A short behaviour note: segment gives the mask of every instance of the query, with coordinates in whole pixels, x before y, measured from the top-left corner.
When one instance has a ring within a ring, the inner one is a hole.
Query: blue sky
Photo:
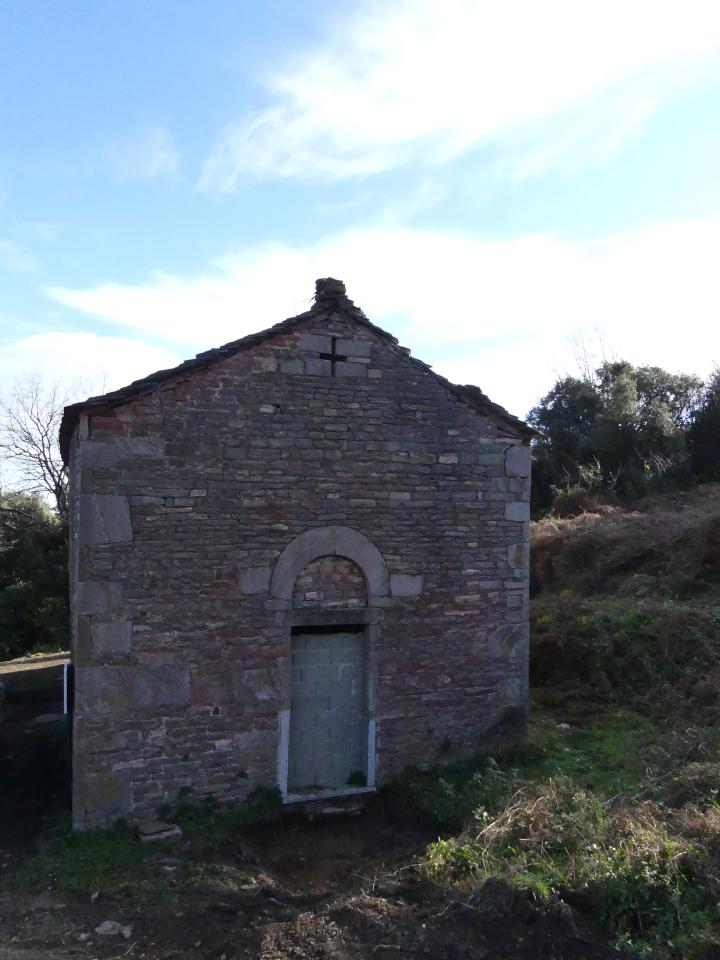
[[[316,276],[340,275],[356,302],[418,355],[455,381],[475,383],[522,416],[559,374],[574,370],[577,348],[706,375],[720,359],[720,8],[709,2],[533,0],[410,0],[378,3],[127,0],[116,2],[8,0],[0,6],[0,391],[33,369],[77,392],[113,387],[306,309]]]

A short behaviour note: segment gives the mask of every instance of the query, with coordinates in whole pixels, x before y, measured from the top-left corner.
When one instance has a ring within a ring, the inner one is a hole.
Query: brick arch
[[[364,573],[356,563],[348,558],[335,555],[324,555],[310,562],[299,573],[295,581],[293,596],[293,608],[352,608],[366,607],[368,598],[367,584]]]
[[[295,581],[299,573],[311,562],[322,556],[333,556],[344,557],[354,562],[362,571],[366,579],[370,605],[374,597],[386,597],[389,592],[389,579],[385,563],[379,550],[368,537],[356,530],[341,525],[311,529],[298,536],[285,547],[276,564],[271,579],[270,592],[273,597],[288,600],[292,598]]]

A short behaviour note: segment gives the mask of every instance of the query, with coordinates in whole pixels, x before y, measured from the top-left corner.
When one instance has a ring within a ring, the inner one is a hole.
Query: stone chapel
[[[315,301],[309,311],[117,390],[65,408],[60,445],[70,473],[72,654],[75,684],[73,727],[73,820],[77,830],[107,824],[119,817],[149,817],[186,795],[240,801],[259,786],[278,787],[286,802],[372,790],[407,767],[466,757],[502,737],[524,733],[528,700],[528,558],[531,428],[488,399],[478,387],[453,385],[417,359],[352,303],[339,280],[317,280]]]

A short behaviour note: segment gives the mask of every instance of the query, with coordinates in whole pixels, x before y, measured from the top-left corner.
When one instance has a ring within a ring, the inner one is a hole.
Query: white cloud
[[[106,336],[85,332],[46,332],[25,337],[2,346],[0,353],[0,382],[5,390],[13,383],[37,372],[46,382],[62,384],[72,395],[73,401],[83,399],[91,393],[104,392],[118,388],[157,370],[176,365],[182,358],[169,350],[124,337]]]
[[[106,284],[83,290],[55,289],[49,292],[56,300],[98,320],[118,324],[173,343],[184,356],[239,337],[309,308],[315,277],[333,275],[346,280],[349,294],[375,322],[394,332],[417,355],[456,382],[474,382],[515,413],[524,413],[552,384],[556,375],[573,368],[569,337],[599,329],[618,354],[633,361],[706,374],[720,358],[720,289],[717,284],[716,252],[720,247],[720,217],[701,220],[671,221],[587,243],[571,243],[544,234],[500,241],[455,233],[401,229],[353,230],[303,249],[272,245],[235,252],[215,262],[206,272],[190,277],[160,274],[139,285]]]
[[[681,7],[673,0],[610,0],[592,4],[569,0],[442,0],[404,0],[390,4],[377,1],[327,27],[327,40],[264,77],[267,106],[228,125],[211,148],[200,179],[200,189],[231,190],[244,174],[340,179],[398,168],[412,161],[432,166],[456,158],[477,145],[489,143],[508,152],[508,175],[529,175],[580,143],[581,155],[590,149],[594,158],[612,155],[639,130],[660,102],[720,54],[720,18],[715,0],[687,0]],[[523,163],[525,149],[531,152],[532,163]]]
[[[180,154],[171,133],[162,126],[156,126],[148,129],[135,139],[113,148],[113,162],[119,178],[124,181],[138,180],[147,182],[157,180],[173,180],[177,177],[180,165]]]

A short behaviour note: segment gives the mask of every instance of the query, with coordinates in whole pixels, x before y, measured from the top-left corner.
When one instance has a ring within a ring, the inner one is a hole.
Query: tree
[[[702,400],[703,384],[697,377],[670,373],[658,367],[636,367],[625,361],[603,361],[591,375],[562,378],[530,413],[528,419],[544,436],[536,443],[533,494],[536,508],[548,508],[557,490],[592,487],[596,492],[609,489],[627,499],[639,496],[670,477],[677,479],[690,476],[688,429]]]
[[[693,419],[689,434],[692,456],[693,469],[700,478],[720,480],[720,367],[714,371],[707,383],[702,402]]]
[[[39,646],[66,647],[69,639],[67,581],[67,547],[64,524],[52,512],[39,494],[12,493],[0,495],[0,660],[18,656]]]
[[[23,489],[28,492],[41,493],[49,498],[61,519],[67,519],[67,472],[61,457],[58,444],[58,435],[64,407],[67,401],[66,393],[56,384],[45,384],[39,374],[34,374],[16,383],[10,395],[0,399],[0,453],[13,468]]]

